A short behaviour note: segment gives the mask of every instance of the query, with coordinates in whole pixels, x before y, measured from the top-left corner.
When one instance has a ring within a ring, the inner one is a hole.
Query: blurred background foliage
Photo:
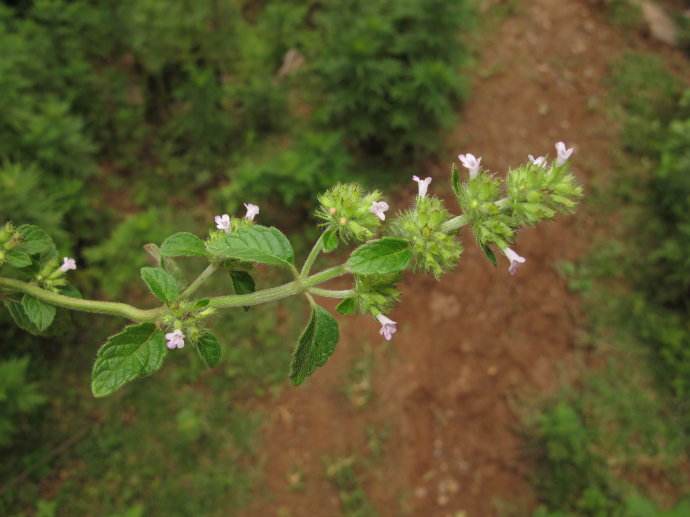
[[[4,0],[0,10],[0,219],[42,225],[83,267],[76,277],[82,293],[90,297],[122,298],[140,304],[145,295],[135,281],[146,259],[141,246],[182,230],[205,233],[214,213],[237,212],[247,200],[261,204],[263,221],[300,233],[318,193],[339,180],[357,180],[369,185],[389,184],[440,148],[439,131],[450,124],[469,87],[461,71],[471,53],[460,35],[472,26],[472,2],[432,0],[263,0]],[[242,411],[236,402],[245,396],[271,392],[285,379],[290,355],[283,336],[293,334],[292,321],[301,321],[301,305],[279,311],[258,309],[234,314],[217,325],[229,347],[219,373],[209,376],[189,353],[155,380],[112,399],[95,403],[88,392],[88,375],[94,347],[116,328],[113,321],[78,317],[46,339],[20,333],[0,313],[0,448],[2,452],[0,514],[73,515],[220,515],[243,504],[258,473],[252,465],[252,438],[259,418]],[[54,496],[50,501],[39,499],[47,485]],[[204,376],[204,390],[190,386]]]

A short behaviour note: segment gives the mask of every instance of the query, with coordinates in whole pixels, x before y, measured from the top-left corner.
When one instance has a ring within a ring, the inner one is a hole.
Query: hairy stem
[[[443,232],[450,233],[456,231],[460,228],[464,226],[468,223],[466,218],[463,214],[450,219],[442,224],[441,228]]]
[[[124,303],[110,302],[75,298],[66,296],[43,289],[36,285],[9,278],[0,277],[0,287],[4,287],[30,295],[40,300],[55,306],[78,311],[116,316],[122,317],[137,322],[142,322],[156,319],[162,313],[163,308],[144,310]]]
[[[214,263],[210,263],[202,272],[184,291],[181,296],[182,298],[186,298],[190,296],[209,278],[217,271],[218,266]]]
[[[308,290],[311,294],[323,297],[338,299],[343,299],[351,297],[355,295],[354,289],[342,290],[331,290],[313,287]]]
[[[300,275],[303,278],[309,274],[314,263],[318,257],[323,248],[324,233],[322,233],[317,240],[312,248],[303,265]]]

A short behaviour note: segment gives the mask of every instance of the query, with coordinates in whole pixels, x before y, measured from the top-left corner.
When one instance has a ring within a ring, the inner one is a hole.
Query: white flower
[[[469,173],[470,179],[474,179],[479,173],[481,168],[481,157],[477,158],[471,153],[457,155],[463,166],[468,169]]]
[[[185,343],[185,334],[180,330],[178,329],[174,331],[164,335],[167,341],[167,348],[171,350],[176,349],[180,349],[184,347]]]
[[[68,257],[63,257],[63,262],[59,269],[61,272],[65,273],[68,271],[77,269],[77,267],[75,259]]]
[[[378,217],[381,221],[385,221],[386,215],[385,217],[385,213],[389,208],[388,202],[382,201],[374,201],[371,206],[370,211]]]
[[[248,221],[253,221],[254,219],[260,212],[259,206],[256,205],[251,203],[244,203],[245,209],[246,207],[246,212],[245,219],[250,220]]]
[[[556,165],[559,166],[565,164],[570,157],[574,153],[574,148],[567,148],[565,142],[559,142],[555,144],[555,146],[557,152],[557,156]]]
[[[548,168],[548,164],[545,156],[539,156],[535,158],[531,153],[528,157],[529,161],[534,165],[544,168]]]
[[[428,177],[422,180],[417,175],[413,176],[413,180],[418,183],[418,197],[424,197],[426,196],[429,184],[432,182],[432,178]]]
[[[222,230],[226,233],[230,233],[231,224],[231,220],[228,214],[221,215],[215,216],[215,223],[218,230]]]
[[[517,272],[518,267],[522,264],[526,262],[526,259],[518,254],[513,250],[508,247],[502,250],[505,255],[510,262],[509,271],[510,274],[513,275]]]
[[[381,325],[380,334],[386,339],[384,340],[390,341],[397,330],[397,323],[389,318],[382,314],[379,314],[376,318]]]

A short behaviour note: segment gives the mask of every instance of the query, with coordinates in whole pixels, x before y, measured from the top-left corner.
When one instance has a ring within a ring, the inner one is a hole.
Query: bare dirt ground
[[[332,516],[341,514],[337,491],[325,476],[325,457],[357,456],[361,484],[380,515],[483,516],[498,514],[501,501],[510,501],[513,514],[527,515],[536,503],[527,478],[531,472],[523,454],[516,403],[522,396],[545,392],[555,386],[574,357],[583,316],[555,267],[558,262],[583,255],[602,224],[584,209],[575,214],[521,233],[516,248],[529,260],[514,278],[508,275],[505,259],[494,270],[474,245],[469,231],[463,234],[466,250],[458,269],[440,282],[416,276],[404,282],[402,304],[391,316],[401,324],[392,344],[387,346],[378,335],[378,325],[368,318],[350,319],[342,325],[343,336],[333,359],[300,389],[287,389],[262,407],[268,414],[260,455],[265,471],[256,500],[244,515]],[[554,155],[553,143],[560,139],[577,146],[574,167],[585,186],[608,173],[618,136],[607,110],[605,79],[609,65],[629,47],[655,45],[623,35],[609,23],[599,9],[584,0],[526,0],[485,39],[486,44],[477,61],[472,95],[447,143],[451,153],[442,163],[429,166],[433,192],[443,194],[453,208],[446,185],[450,163],[458,152],[474,152],[491,170],[502,171],[525,160],[527,153]],[[354,358],[361,357],[367,343],[374,352],[371,402],[358,410],[342,392]],[[375,460],[367,447],[367,429],[387,429],[382,455]],[[404,207],[416,189],[412,182],[395,205]],[[287,478],[299,470],[304,485],[297,491]]]

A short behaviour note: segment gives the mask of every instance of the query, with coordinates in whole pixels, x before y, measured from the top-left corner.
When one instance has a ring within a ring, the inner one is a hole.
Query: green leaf
[[[496,267],[497,265],[497,259],[494,252],[493,251],[488,245],[483,245],[479,244],[484,254],[489,261]]]
[[[29,321],[41,332],[42,332],[49,328],[54,320],[56,314],[56,310],[55,306],[46,303],[32,296],[25,294],[22,299],[21,306]]]
[[[221,358],[221,348],[216,336],[209,332],[204,332],[199,339],[197,343],[197,350],[204,363],[210,368],[217,366]]]
[[[238,294],[250,294],[255,292],[255,282],[251,275],[245,271],[237,270],[239,271],[230,271],[231,278],[235,293]]]
[[[337,234],[335,230],[332,229],[325,232],[323,238],[323,250],[325,253],[329,253],[333,251],[338,248],[339,244],[339,240]]]
[[[337,305],[336,310],[339,313],[343,315],[353,315],[356,311],[356,300],[353,298],[346,298]]]
[[[254,262],[283,267],[290,267],[294,261],[294,254],[291,244],[285,235],[276,228],[253,225],[249,227],[244,227],[230,233],[218,237],[207,244],[208,251],[216,257],[236,259],[250,262]]]
[[[355,250],[347,261],[347,267],[351,272],[363,275],[378,274],[384,274],[402,271],[408,266],[412,258],[412,253],[408,242],[403,239],[387,237],[364,244]]]
[[[33,225],[23,225],[16,229],[22,237],[22,241],[18,248],[20,250],[31,255],[32,255],[45,253],[55,248],[52,238],[43,230],[37,226]]]
[[[7,263],[11,266],[19,269],[30,266],[33,263],[29,254],[19,249],[14,249],[7,252],[6,257]]]
[[[451,186],[456,196],[460,196],[462,190],[460,177],[456,166],[454,162],[451,167]]]
[[[21,303],[10,301],[5,301],[4,304],[13,319],[19,328],[33,335],[39,336],[43,334],[30,320],[22,307]]]
[[[161,268],[147,267],[141,269],[141,278],[147,285],[152,293],[160,300],[167,304],[173,303],[180,296],[179,287],[176,280],[172,275]]]
[[[326,310],[319,306],[315,306],[312,312],[310,321],[301,336],[294,352],[291,367],[290,378],[294,385],[299,385],[319,367],[323,366],[335,350],[339,337],[339,331],[337,322]]]
[[[112,393],[130,381],[151,374],[160,369],[167,352],[164,335],[153,323],[144,323],[126,327],[123,332],[109,338],[105,344],[99,349],[92,371],[92,392],[95,397],[103,397]]]
[[[160,248],[161,255],[167,257],[177,257],[206,256],[207,253],[204,241],[195,235],[187,232],[181,232],[172,235],[163,242]]]

